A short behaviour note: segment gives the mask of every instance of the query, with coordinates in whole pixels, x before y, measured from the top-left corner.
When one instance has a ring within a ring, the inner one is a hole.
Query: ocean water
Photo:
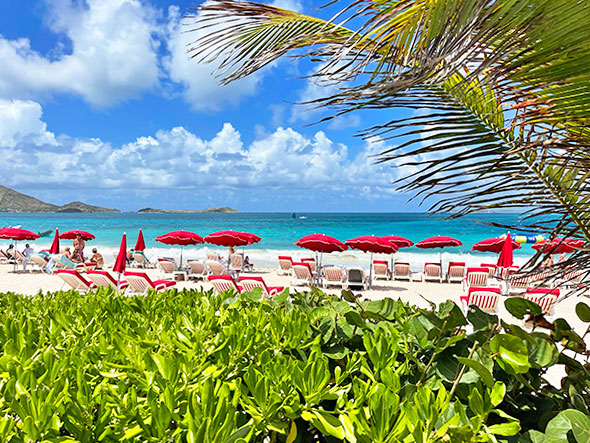
[[[62,232],[73,229],[89,230],[97,239],[87,242],[86,254],[94,247],[98,248],[108,261],[113,261],[112,253],[118,250],[122,234],[126,231],[128,247],[134,246],[139,228],[142,229],[146,243],[146,255],[150,258],[161,256],[180,258],[180,247],[164,245],[153,240],[156,236],[174,230],[189,230],[203,236],[216,231],[229,229],[251,232],[262,238],[261,242],[243,249],[255,265],[266,267],[277,267],[277,255],[291,255],[294,259],[313,256],[312,252],[296,247],[293,242],[305,235],[315,233],[323,233],[337,238],[342,241],[362,235],[401,235],[415,242],[434,235],[447,235],[462,240],[463,246],[443,249],[441,255],[444,262],[459,260],[474,265],[484,262],[496,262],[495,254],[472,251],[471,246],[478,241],[505,233],[502,229],[490,226],[484,223],[493,222],[518,226],[520,219],[519,214],[477,214],[447,221],[444,216],[415,213],[297,213],[295,218],[289,213],[189,214],[142,214],[134,213],[80,214],[0,213],[0,226],[22,225],[22,228],[37,232],[58,228]],[[425,261],[438,261],[440,249],[426,250],[411,247],[400,249],[395,255],[395,259],[410,262],[413,270],[419,271]],[[323,262],[344,265],[368,265],[370,259],[369,254],[349,250],[344,252],[324,255]],[[183,254],[185,258],[205,258],[207,252],[214,250],[224,255],[228,249],[206,244],[184,247]],[[521,250],[515,250],[515,262],[522,265],[534,251],[526,243]],[[31,242],[34,249],[38,250],[50,247],[53,235]],[[0,240],[0,247],[5,248],[10,241]],[[70,240],[62,240],[62,246],[71,244]]]

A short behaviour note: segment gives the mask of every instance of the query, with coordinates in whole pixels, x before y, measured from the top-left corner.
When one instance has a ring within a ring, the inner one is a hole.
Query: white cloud
[[[242,195],[246,189],[256,189],[265,194],[273,189],[284,195],[330,191],[342,192],[349,190],[356,195],[369,188],[368,194],[374,194],[377,188],[388,188],[395,171],[388,167],[375,165],[369,156],[384,148],[383,141],[372,141],[354,153],[345,145],[332,141],[321,130],[309,137],[290,128],[279,128],[271,133],[261,133],[260,138],[245,146],[240,134],[230,123],[226,123],[212,139],[204,139],[182,127],[158,131],[153,135],[138,137],[135,141],[116,147],[99,139],[79,139],[62,135],[55,138],[41,119],[41,108],[36,102],[4,102],[0,109],[0,128],[13,127],[12,133],[0,133],[0,154],[4,160],[0,165],[0,175],[6,178],[5,185],[21,187],[64,187],[77,190],[110,190],[121,193],[164,190],[193,190],[199,195]],[[379,190],[378,195],[388,196]]]
[[[168,11],[169,19],[168,31],[169,35],[167,43],[169,54],[163,61],[164,66],[171,80],[182,85],[182,95],[184,99],[194,110],[209,111],[218,111],[224,107],[238,104],[245,97],[255,93],[263,75],[261,70],[245,78],[233,82],[228,85],[219,85],[219,79],[213,74],[220,63],[198,63],[197,58],[191,58],[187,51],[189,47],[194,47],[193,42],[204,36],[204,32],[195,31],[187,32],[193,28],[192,22],[183,21],[177,6],[171,6]]]
[[[72,52],[64,55],[60,44],[47,57],[31,48],[31,42],[25,38],[10,40],[0,36],[0,96],[12,98],[37,98],[56,93],[69,93],[78,95],[91,104],[102,107],[135,97],[142,92],[155,88],[159,82],[159,74],[157,54],[158,41],[155,35],[158,31],[156,12],[137,0],[88,0],[83,4],[74,0],[47,0],[51,15],[48,21],[50,29],[56,33],[65,35],[71,42]]]

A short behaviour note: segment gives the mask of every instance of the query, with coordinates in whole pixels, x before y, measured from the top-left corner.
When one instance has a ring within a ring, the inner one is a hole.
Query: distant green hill
[[[78,201],[69,203],[62,206],[58,206],[53,204],[47,203],[9,188],[0,185],[0,212],[82,212],[87,213],[110,212],[121,212],[116,209],[112,209],[89,205]]]
[[[199,210],[171,210],[148,208],[144,208],[137,211],[139,213],[238,213],[240,212],[230,207],[218,207],[214,208]]]

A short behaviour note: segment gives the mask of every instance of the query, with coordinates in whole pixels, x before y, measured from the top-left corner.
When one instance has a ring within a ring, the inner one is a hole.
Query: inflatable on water
[[[545,240],[544,236],[540,235],[515,234],[511,234],[511,239],[519,243],[530,243],[532,244],[541,242],[545,241]],[[500,237],[505,238],[505,234]]]

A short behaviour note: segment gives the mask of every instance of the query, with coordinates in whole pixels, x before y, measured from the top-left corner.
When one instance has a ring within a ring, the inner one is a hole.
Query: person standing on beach
[[[73,255],[79,255],[81,261],[85,261],[84,260],[83,250],[85,246],[85,243],[81,235],[81,234],[78,233],[74,239],[73,242],[73,248],[74,250]]]

